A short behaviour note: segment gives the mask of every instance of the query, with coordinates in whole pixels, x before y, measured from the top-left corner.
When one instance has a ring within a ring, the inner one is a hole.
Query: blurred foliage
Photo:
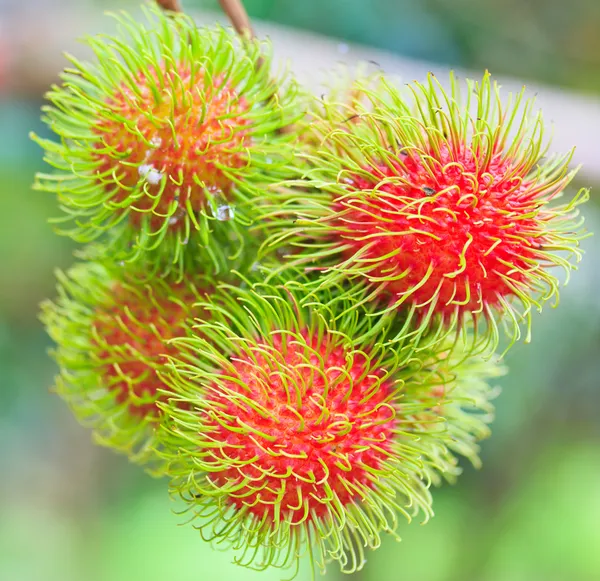
[[[596,93],[600,92],[600,2],[595,0],[475,0],[303,0],[244,0],[250,16],[378,47],[411,57],[436,62],[480,69],[488,68],[493,74],[508,74]],[[185,6],[218,9],[218,0],[185,0]]]
[[[185,519],[170,512],[176,505],[167,498],[164,482],[149,479],[123,459],[93,445],[59,399],[50,392],[54,367],[45,352],[51,345],[37,320],[38,302],[54,293],[53,270],[72,262],[72,245],[54,234],[46,219],[56,214],[54,198],[29,189],[42,155],[27,138],[29,130],[43,131],[38,122],[39,103],[2,102],[0,112],[0,352],[0,581],[194,581],[208,579],[274,581],[282,576],[276,571],[261,575],[230,566],[231,555],[211,550],[190,526],[178,527]],[[561,308],[536,318],[532,345],[519,344],[507,357],[511,373],[500,381],[503,388],[491,439],[483,444],[484,467],[479,473],[469,468],[456,485],[435,492],[436,517],[425,528],[416,523],[402,526],[403,543],[389,542],[370,556],[366,569],[352,578],[365,581],[597,581],[600,577],[600,247],[597,237],[584,241],[588,251],[581,268],[562,295]],[[596,0],[526,0],[302,0],[246,0],[251,15],[397,51],[411,56],[489,69],[600,92],[600,3]],[[585,209],[590,230],[600,231],[600,210],[591,206]],[[217,7],[217,2],[187,0],[187,6]],[[341,578],[332,568],[326,579]]]

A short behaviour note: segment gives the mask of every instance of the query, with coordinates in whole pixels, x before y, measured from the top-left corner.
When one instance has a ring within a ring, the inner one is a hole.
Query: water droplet
[[[268,157],[265,160],[266,163],[268,164],[272,164],[273,162],[272,158]]]
[[[254,272],[258,271],[261,267],[262,265],[258,262],[254,262],[251,267],[251,271]]]
[[[119,260],[119,265],[122,267],[126,266],[125,265],[125,261],[121,260],[120,262]]]
[[[143,164],[138,167],[138,171],[139,175],[145,178],[147,182],[153,185],[159,184],[163,177],[163,173],[159,171],[151,164]]]
[[[346,43],[340,43],[337,48],[339,53],[342,54],[346,54],[349,52],[350,48],[348,44]]]
[[[173,225],[177,223],[179,220],[180,219],[176,216],[171,216],[168,221],[169,225]]]
[[[161,146],[162,144],[162,139],[159,137],[157,136],[150,139],[150,144],[155,148],[157,148]]]
[[[216,210],[216,216],[217,220],[222,221],[228,221],[234,218],[235,211],[234,208],[226,204],[222,205],[219,205]]]

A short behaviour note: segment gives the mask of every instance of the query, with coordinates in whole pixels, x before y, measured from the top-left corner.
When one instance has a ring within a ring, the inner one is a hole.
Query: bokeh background
[[[54,235],[46,220],[57,213],[54,198],[31,190],[32,174],[42,167],[40,151],[28,140],[28,131],[47,133],[38,120],[43,91],[61,66],[60,49],[71,49],[75,37],[104,27],[101,12],[106,8],[136,6],[139,1],[105,2],[86,0],[0,0],[0,581],[130,581],[277,580],[280,572],[253,573],[230,566],[231,554],[212,551],[190,527],[180,526],[162,481],[151,480],[122,459],[92,444],[88,433],[77,425],[64,405],[50,390],[55,369],[46,352],[51,345],[37,319],[39,301],[54,294],[54,269],[72,263],[71,242]],[[562,294],[560,308],[536,317],[532,345],[519,344],[507,357],[511,375],[503,379],[492,438],[483,443],[484,468],[478,472],[467,467],[457,486],[435,491],[436,518],[422,528],[418,523],[402,526],[403,543],[389,542],[370,556],[366,568],[351,579],[366,581],[591,581],[600,580],[600,245],[597,237],[584,241],[587,252],[582,266]],[[246,0],[251,17],[336,37],[335,44],[346,52],[346,43],[361,43],[432,64],[507,75],[559,90],[566,97],[564,115],[570,115],[569,95],[585,95],[586,102],[600,104],[600,1],[588,0]],[[592,201],[585,210],[589,230],[600,232],[600,187],[600,145],[583,181],[592,188]],[[595,116],[573,144],[598,140],[600,117]],[[186,9],[218,10],[217,2],[187,0]],[[341,578],[333,566],[325,579],[331,581]]]

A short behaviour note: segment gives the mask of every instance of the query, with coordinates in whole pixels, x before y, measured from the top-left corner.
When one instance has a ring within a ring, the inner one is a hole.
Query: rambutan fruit
[[[52,88],[48,95],[50,104],[44,108],[46,122],[61,140],[57,142],[33,136],[46,152],[45,160],[57,170],[51,174],[38,174],[36,188],[56,193],[66,216],[58,220],[60,231],[83,243],[101,238],[112,260],[140,262],[149,270],[174,268],[183,273],[186,253],[191,253],[205,270],[211,262],[216,271],[228,271],[228,259],[241,253],[248,238],[245,227],[253,219],[253,206],[260,200],[267,185],[288,175],[293,164],[293,136],[281,131],[301,114],[296,99],[297,87],[291,79],[272,77],[270,45],[238,39],[231,30],[220,28],[198,28],[192,19],[180,14],[166,15],[157,9],[146,11],[147,23],[126,15],[116,16],[121,31],[114,37],[100,35],[86,39],[96,58],[95,64],[69,57],[73,67],[62,74],[63,84]],[[103,236],[110,229],[112,236]]]
[[[485,381],[501,372],[497,362],[437,343],[434,349],[418,350],[410,340],[387,345],[394,317],[369,318],[373,310],[346,309],[346,315],[332,317],[326,292],[310,309],[300,303],[303,295],[290,287],[256,283],[249,292],[223,285],[201,306],[209,315],[194,326],[194,333],[172,342],[178,352],[172,353],[166,380],[174,396],[159,406],[165,411],[158,435],[161,453],[167,462],[173,493],[181,497],[204,538],[237,550],[236,563],[255,569],[297,567],[301,556],[307,554],[314,568],[335,559],[346,572],[359,570],[365,562],[365,548],[378,548],[382,532],[394,536],[399,512],[409,520],[420,514],[425,521],[432,515],[429,485],[458,474],[456,453],[478,462],[477,440],[487,436],[494,391]]]
[[[204,311],[194,305],[214,286],[205,276],[189,277],[175,284],[165,279],[143,284],[132,280],[129,272],[91,262],[77,264],[66,273],[58,272],[58,297],[55,302],[47,301],[42,305],[42,320],[56,345],[53,354],[59,368],[55,390],[65,400],[82,424],[93,429],[97,442],[129,455],[132,461],[146,465],[149,471],[160,471],[154,450],[156,426],[161,417],[157,402],[168,400],[168,391],[161,377],[161,369],[173,349],[168,342],[171,338],[186,334],[186,325],[191,316],[201,317]]]
[[[374,91],[365,81],[361,99],[349,105],[323,100],[318,145],[307,155],[310,166],[305,179],[281,190],[283,197],[263,209],[273,220],[276,216],[280,231],[272,232],[264,246],[270,253],[274,246],[293,245],[297,248],[288,255],[287,267],[321,270],[320,286],[351,280],[351,288],[360,292],[364,283],[384,310],[403,308],[413,313],[421,328],[463,329],[467,320],[496,345],[499,339],[498,323],[504,324],[513,341],[519,337],[522,323],[526,323],[529,340],[532,311],[558,295],[559,283],[554,267],[562,267],[568,273],[580,259],[579,240],[585,235],[577,207],[589,197],[584,188],[567,203],[556,203],[575,174],[568,168],[571,156],[547,157],[541,116],[532,114],[533,104],[520,93],[503,104],[497,86],[487,72],[480,83],[469,82],[466,101],[461,103],[458,81],[452,76],[448,93],[431,74],[426,84],[411,83],[405,93],[382,80]],[[259,221],[256,227],[265,228],[269,225]]]

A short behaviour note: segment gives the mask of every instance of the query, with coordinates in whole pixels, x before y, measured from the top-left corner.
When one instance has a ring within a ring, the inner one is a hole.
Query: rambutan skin
[[[463,155],[445,152],[436,172],[426,169],[418,157],[406,154],[401,163],[364,168],[372,177],[358,174],[354,180],[348,179],[348,195],[333,203],[340,217],[333,227],[339,234],[346,260],[360,255],[359,262],[374,264],[366,273],[370,280],[388,281],[385,290],[401,300],[410,294],[410,302],[427,307],[435,301],[434,310],[449,321],[457,312],[460,318],[466,313],[475,314],[502,308],[503,300],[528,289],[528,275],[546,261],[542,249],[552,243],[543,228],[544,216],[536,216],[540,200],[531,192],[535,184],[518,176],[505,160],[491,160],[487,166],[478,166],[478,161],[470,151]],[[364,192],[378,189],[378,196],[364,196]]]
[[[206,209],[208,203],[226,205],[231,198],[234,182],[226,173],[238,171],[246,165],[245,151],[252,146],[251,133],[253,129],[249,115],[251,105],[223,77],[211,78],[191,63],[180,63],[175,70],[163,62],[161,67],[138,73],[135,83],[137,92],[124,82],[106,102],[112,116],[101,117],[93,128],[99,139],[93,158],[98,161],[97,182],[111,194],[115,205],[130,201],[129,223],[135,228],[140,228],[144,217],[148,213],[151,230],[158,231],[168,216],[170,232],[185,228],[184,216],[188,205],[198,214]],[[145,195],[137,200],[131,200],[131,191],[137,189],[141,179],[146,181],[143,185]],[[156,91],[163,86],[160,105],[155,104]],[[123,120],[136,119],[135,133]],[[140,111],[152,109],[152,116],[140,115]]]
[[[383,316],[375,327],[368,319],[373,310],[357,308],[332,312],[326,292],[308,307],[302,306],[300,286],[255,284],[250,293],[223,285],[202,306],[209,314],[209,323],[198,321],[193,334],[173,341],[179,352],[172,356],[165,379],[174,397],[159,406],[165,411],[157,437],[171,477],[171,491],[183,498],[204,537],[237,550],[236,563],[253,568],[297,567],[299,557],[307,552],[314,566],[324,568],[326,561],[337,560],[344,571],[359,570],[365,562],[364,548],[378,548],[382,531],[395,535],[398,512],[410,520],[420,513],[426,521],[432,513],[429,486],[458,475],[457,454],[479,463],[477,441],[487,436],[492,414],[490,400],[496,393],[485,381],[503,372],[494,359],[464,351],[464,346],[436,343],[419,350],[407,333],[406,341],[389,344],[393,317]]]
[[[487,73],[480,83],[469,83],[466,103],[460,103],[458,84],[453,77],[449,93],[431,76],[426,84],[412,83],[407,96],[385,82],[365,81],[361,99],[350,104],[322,102],[320,123],[313,123],[321,144],[304,154],[310,166],[304,179],[283,188],[280,203],[263,208],[284,229],[287,215],[287,234],[272,232],[263,247],[267,253],[280,246],[293,246],[287,261],[290,268],[304,267],[324,273],[317,284],[324,287],[350,278],[356,288],[365,283],[384,309],[407,309],[414,313],[423,330],[438,325],[446,328],[463,327],[470,320],[487,322],[485,337],[498,344],[498,322],[506,325],[513,340],[519,338],[521,323],[526,322],[528,340],[532,311],[558,295],[557,265],[569,274],[581,257],[579,242],[585,235],[578,208],[590,195],[584,188],[567,203],[557,203],[576,172],[568,170],[571,155],[547,158],[540,117],[531,114],[532,105],[521,93],[503,105],[498,88]],[[256,228],[269,228],[263,221]]]
[[[207,277],[199,276],[174,283],[165,279],[146,284],[135,282],[128,271],[99,263],[78,263],[66,273],[58,272],[58,299],[43,303],[41,318],[56,346],[52,353],[60,371],[56,379],[56,391],[67,403],[81,423],[92,429],[98,442],[128,455],[132,461],[145,465],[150,472],[161,472],[154,449],[154,435],[161,413],[157,404],[168,400],[168,391],[161,377],[162,369],[172,349],[168,343],[171,338],[186,334],[188,322],[192,316],[202,316],[202,310],[194,306],[214,285]]]
[[[210,480],[220,487],[237,489],[230,496],[230,501],[238,510],[245,508],[258,519],[267,518],[270,522],[285,518],[292,526],[326,516],[333,496],[344,506],[361,495],[360,489],[373,487],[370,472],[380,470],[390,452],[390,443],[397,423],[387,401],[392,394],[389,383],[381,382],[382,370],[370,369],[366,356],[358,353],[348,367],[344,349],[327,336],[318,338],[305,332],[301,343],[289,335],[271,335],[269,342],[249,346],[248,353],[232,359],[231,379],[207,387],[207,404],[216,411],[202,425],[213,441],[227,443],[210,454],[210,461],[224,466]],[[283,476],[291,469],[296,477],[293,487]],[[248,429],[237,433],[233,419]],[[306,365],[314,366],[308,373]]]
[[[221,28],[198,28],[191,18],[181,15],[165,15],[157,9],[146,10],[147,22],[139,22],[127,15],[115,17],[122,28],[116,37],[97,36],[86,39],[96,58],[96,63],[86,63],[70,57],[73,67],[62,74],[63,84],[50,90],[44,119],[61,141],[57,142],[33,136],[45,151],[45,160],[57,171],[37,176],[36,187],[56,194],[66,216],[57,220],[59,231],[82,243],[101,239],[112,259],[141,264],[151,269],[174,270],[183,274],[187,254],[193,253],[205,270],[211,265],[214,272],[228,272],[230,255],[239,255],[246,243],[252,243],[245,228],[254,218],[253,210],[270,184],[294,174],[294,137],[281,130],[302,115],[297,86],[288,76],[272,77],[270,46],[256,42],[241,43],[232,31]]]

